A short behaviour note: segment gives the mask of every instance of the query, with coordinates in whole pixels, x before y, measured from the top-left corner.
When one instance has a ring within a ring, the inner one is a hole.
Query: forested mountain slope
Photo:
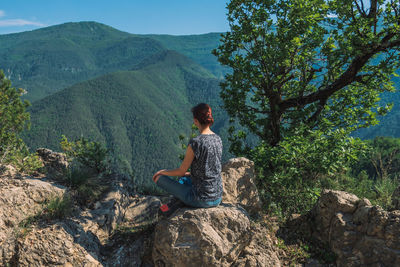
[[[367,128],[361,129],[355,132],[354,135],[363,139],[373,139],[374,137],[381,136],[393,137],[400,138],[400,85],[400,78],[394,76],[392,80],[397,92],[386,93],[381,96],[382,102],[385,103],[393,103],[393,107],[391,111],[387,115],[378,117],[378,119],[380,122],[378,125]],[[399,73],[399,69],[397,72]]]
[[[155,40],[159,41],[162,45],[168,49],[177,51],[182,54],[190,58],[202,66],[207,69],[219,78],[223,78],[224,74],[229,70],[227,68],[222,66],[217,60],[217,58],[210,52],[219,45],[221,36],[220,38],[221,33],[207,33],[209,34],[193,35],[178,36],[166,35],[135,35],[137,36],[148,37]]]
[[[139,185],[143,184],[143,180],[149,182],[153,172],[161,168],[174,168],[179,166],[178,154],[182,153],[178,136],[183,133],[189,135],[192,118],[190,110],[194,103],[205,101],[216,105],[214,114],[216,118],[215,129],[218,133],[227,121],[227,116],[217,107],[219,90],[218,81],[208,71],[184,56],[174,51],[164,51],[142,62],[134,71],[120,71],[79,83],[38,101],[30,108],[32,129],[24,134],[24,139],[31,148],[44,147],[60,150],[59,144],[62,133],[71,139],[83,136],[105,143],[113,152],[113,157],[126,160],[125,164],[130,165],[134,171]]]

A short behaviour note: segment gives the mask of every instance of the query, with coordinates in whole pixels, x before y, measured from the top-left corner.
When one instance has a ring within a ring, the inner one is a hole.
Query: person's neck
[[[200,134],[213,134],[213,133],[210,128],[209,126],[204,126],[206,127],[201,127],[199,130]]]

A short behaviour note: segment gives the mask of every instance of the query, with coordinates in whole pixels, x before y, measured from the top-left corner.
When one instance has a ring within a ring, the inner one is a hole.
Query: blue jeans
[[[181,177],[179,182],[176,181],[167,176],[163,175],[159,177],[159,178],[156,184],[163,189],[169,193],[173,195],[179,199],[188,206],[200,208],[210,207],[217,206],[220,204],[222,197],[214,201],[202,201],[196,200],[194,193],[193,194],[191,179],[188,177]]]

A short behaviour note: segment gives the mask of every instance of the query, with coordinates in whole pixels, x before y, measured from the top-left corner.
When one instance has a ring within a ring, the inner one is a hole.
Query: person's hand
[[[153,175],[153,178],[152,178],[155,183],[157,183],[157,182],[159,178],[159,176],[161,176],[163,171],[165,171],[165,169],[161,170],[160,170]]]
[[[185,172],[185,176],[184,174],[185,177],[190,177],[191,176],[190,172]]]

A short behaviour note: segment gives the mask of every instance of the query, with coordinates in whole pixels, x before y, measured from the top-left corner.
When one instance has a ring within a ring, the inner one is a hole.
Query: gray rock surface
[[[64,223],[60,222],[55,224],[42,227],[35,227],[26,237],[19,239],[16,253],[12,262],[16,266],[85,266],[90,267],[103,266],[97,259],[98,255],[96,250],[91,251],[81,245],[79,241],[76,240],[78,229],[74,228],[78,225],[71,227]],[[95,242],[95,239],[91,238],[90,237],[89,242]]]
[[[154,235],[153,256],[154,266],[160,266],[234,266],[238,267],[253,266],[281,266],[276,245],[276,237],[265,229],[265,228],[251,222],[246,211],[240,207],[230,204],[224,204],[217,207],[210,208],[196,209],[185,208],[178,211],[169,218],[161,221],[157,224]]]
[[[62,178],[65,174],[68,167],[68,163],[66,155],[64,153],[54,152],[52,150],[45,148],[37,148],[36,152],[42,161],[44,165],[44,168],[46,172],[48,177],[50,177],[54,179],[58,179]]]
[[[8,261],[13,257],[15,249],[16,231],[20,222],[28,217],[36,214],[42,207],[45,201],[64,194],[65,190],[63,187],[57,187],[50,183],[39,180],[26,177],[22,179],[16,179],[15,177],[7,176],[0,176],[0,264]]]
[[[116,186],[102,199],[96,203],[92,209],[75,207],[73,216],[62,220],[32,222],[27,226],[20,226],[21,222],[29,217],[37,214],[42,210],[46,201],[65,194],[66,189],[45,179],[34,179],[28,176],[15,176],[3,174],[0,178],[0,266],[138,266],[143,265],[142,257],[150,251],[151,240],[146,234],[142,234],[142,229],[151,227],[157,219],[157,212],[161,202],[157,197],[149,196],[131,196],[120,186]],[[115,241],[116,236],[125,236]]]
[[[256,224],[253,224],[250,231],[251,231],[252,235],[250,244],[243,249],[235,263],[231,266],[238,267],[242,267],[255,266],[259,267],[268,266],[272,266],[277,267],[282,266],[279,253],[277,246],[277,240],[274,233],[269,232],[266,228]]]
[[[153,259],[155,266],[231,266],[237,259],[239,255],[245,247],[249,245],[251,240],[250,223],[246,213],[243,209],[233,206],[221,205],[217,207],[197,209],[184,208],[178,211],[169,219],[160,221],[156,227],[154,236]]]
[[[16,167],[15,169],[12,165],[0,165],[0,175],[5,176],[15,176],[17,173]]]
[[[389,212],[384,210],[378,206],[372,206],[370,202],[366,199],[360,199],[354,195],[341,191],[325,190],[322,194],[317,204],[310,214],[312,223],[309,226],[313,237],[328,245],[337,256],[337,266],[400,266],[400,210]]]
[[[235,158],[231,159],[222,166],[222,176],[224,189],[223,198],[223,203],[238,203],[247,210],[250,214],[255,213],[261,210],[261,203],[255,183],[254,163],[246,158],[240,157],[242,158]]]

